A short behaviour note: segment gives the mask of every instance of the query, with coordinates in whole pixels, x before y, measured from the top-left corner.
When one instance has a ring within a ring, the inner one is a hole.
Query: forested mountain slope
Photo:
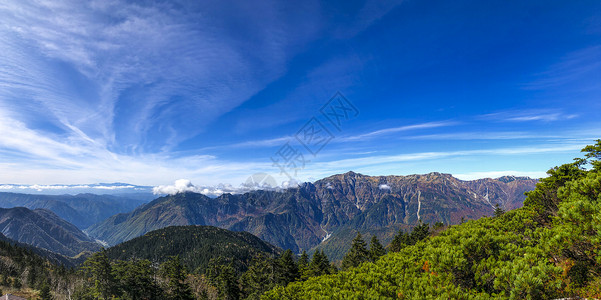
[[[252,258],[260,256],[271,257],[278,255],[281,250],[263,241],[257,237],[247,232],[235,232],[211,226],[173,226],[149,232],[142,236],[120,244],[106,250],[107,256],[112,259],[124,260],[137,259],[146,259],[154,263],[162,263],[172,256],[179,256],[188,270],[201,274],[205,272],[211,260],[223,258],[222,264],[231,264],[240,273],[245,272]]]
[[[577,158],[574,163],[566,164],[548,171],[549,177],[542,179],[534,191],[529,192],[523,207],[503,214],[497,217],[487,217],[454,226],[436,236],[403,248],[398,253],[389,253],[374,263],[366,263],[358,267],[333,275],[319,277],[275,289],[265,295],[264,299],[319,299],[334,298],[357,299],[373,298],[388,299],[423,299],[430,298],[453,299],[480,299],[499,298],[522,299],[550,299],[576,296],[594,298],[601,296],[601,139],[595,145],[584,148],[586,160]]]
[[[62,219],[52,212],[44,209],[38,209],[32,210],[22,207],[6,209],[0,208],[0,232],[7,237],[16,241],[58,253],[70,257],[75,256],[83,252],[98,251],[101,246],[72,224]]]

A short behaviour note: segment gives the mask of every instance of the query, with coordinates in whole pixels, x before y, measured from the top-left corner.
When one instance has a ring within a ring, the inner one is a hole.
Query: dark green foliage
[[[192,300],[193,296],[189,286],[185,281],[187,274],[178,256],[170,257],[165,263],[161,264],[159,272],[167,281],[165,286],[163,290],[165,295],[167,299],[174,300]]]
[[[46,282],[44,282],[41,287],[39,296],[41,300],[52,300],[53,298],[51,293],[49,284]],[[0,294],[2,294],[1,291]]]
[[[412,245],[426,238],[430,235],[430,229],[428,224],[420,222],[419,224],[412,229],[411,233],[407,233],[400,230],[394,238],[389,247],[390,252],[397,252],[401,251],[404,247]]]
[[[277,269],[274,260],[266,257],[257,257],[252,263],[248,270],[240,277],[240,286],[241,284],[243,298],[250,299],[257,299],[265,292],[276,286]]]
[[[43,292],[47,287],[52,291],[54,283],[54,294],[59,295],[64,295],[66,286],[74,277],[73,271],[57,265],[52,261],[38,255],[35,248],[10,240],[0,233],[0,286],[11,289],[32,290],[37,290]]]
[[[107,256],[114,260],[145,259],[155,262],[161,263],[171,256],[179,256],[183,265],[190,270],[198,274],[206,273],[210,260],[220,257],[225,260],[222,264],[231,264],[236,273],[240,274],[246,271],[253,257],[262,254],[269,256],[278,254],[279,250],[273,246],[246,232],[236,232],[209,226],[172,226],[147,233],[146,235],[131,240],[108,249]]]
[[[501,208],[499,204],[497,203],[495,206],[494,217],[499,217],[505,213],[505,211]]]
[[[353,240],[351,247],[347,253],[344,257],[342,261],[342,269],[344,270],[355,267],[359,266],[361,264],[370,260],[370,254],[368,251],[366,243],[363,239],[361,234],[357,233],[356,237]]]
[[[535,190],[526,193],[527,197],[524,202],[524,206],[531,207],[538,213],[537,220],[542,223],[547,223],[551,222],[551,218],[555,215],[558,209],[559,199],[556,192],[568,182],[582,177],[587,173],[581,168],[585,161],[581,159],[577,159],[575,162],[555,167],[547,171],[548,177],[540,179]]]
[[[309,273],[311,277],[324,275],[327,274],[331,274],[332,272],[331,266],[327,256],[323,252],[318,250],[314,253],[310,264],[309,265]]]
[[[14,279],[13,279],[12,283],[12,287],[16,289],[21,289],[23,285],[22,286],[22,282],[21,279],[17,278],[16,278]]]
[[[142,300],[153,299],[157,299],[157,295],[159,294],[159,288],[153,279],[155,274],[154,270],[151,266],[151,262],[147,260],[135,260],[131,261],[119,261],[114,264],[112,269],[114,277],[120,290],[123,292],[123,299],[138,299]]]
[[[291,282],[297,281],[300,277],[298,266],[294,259],[294,255],[290,249],[284,251],[278,261],[278,265],[279,269],[278,271],[279,275],[277,280],[277,284],[285,286]]]
[[[584,151],[586,160],[592,165],[593,169],[594,170],[598,172],[601,171],[601,139],[597,139],[596,141],[597,143],[593,145],[589,145],[582,149],[582,153]]]
[[[310,260],[309,262],[309,257],[306,251],[303,251],[300,257],[299,257],[297,265],[299,270],[300,280],[305,280],[309,278],[310,277],[309,270],[310,270],[309,266]]]
[[[115,279],[112,272],[112,268],[109,260],[106,254],[106,250],[103,250],[93,254],[84,263],[83,268],[87,275],[92,285],[91,294],[94,297],[107,299],[114,295],[116,291]]]
[[[386,254],[386,250],[385,249],[379,241],[377,237],[374,234],[371,239],[369,249],[369,256],[371,261],[374,262],[382,256]]]
[[[110,261],[104,251],[95,254],[86,260],[82,269],[83,281],[72,294],[75,299],[89,300],[98,299],[137,299],[141,300],[160,299],[216,299],[259,299],[262,294],[271,289],[278,286],[284,286],[302,279],[296,258],[291,251],[287,250],[278,257],[270,257],[262,255],[253,258],[248,270],[241,274],[234,268],[229,260],[223,257],[218,257],[210,260],[206,273],[200,276],[191,274],[177,256],[169,258],[157,268],[148,260]],[[306,253],[301,260],[307,277],[309,276],[335,273],[327,258],[322,252],[318,252],[309,263]]]
[[[212,285],[218,288],[220,298],[229,300],[234,299],[239,299],[240,295],[240,291],[237,279],[237,275],[233,267],[229,264],[225,264],[225,258],[220,257],[211,261],[209,269],[207,271],[207,276]]]

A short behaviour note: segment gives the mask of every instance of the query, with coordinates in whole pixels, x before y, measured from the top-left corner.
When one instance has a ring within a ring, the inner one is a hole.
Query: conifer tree
[[[400,229],[397,234],[394,237],[392,241],[389,246],[389,251],[392,252],[398,252],[403,249],[403,248],[409,244],[409,235]]]
[[[369,251],[370,261],[374,262],[380,257],[386,254],[386,251],[375,235],[373,235],[370,242]]]
[[[53,298],[51,294],[50,287],[48,283],[46,282],[44,282],[41,287],[39,296],[41,300],[52,300]],[[0,293],[1,295],[1,291]]]
[[[276,286],[273,259],[262,256],[260,256],[253,259],[249,268],[240,278],[242,298],[251,299],[258,299],[265,292]]]
[[[313,276],[318,276],[331,273],[331,268],[330,263],[327,257],[324,253],[323,251],[317,250],[313,255],[309,268],[310,268],[310,275]]]
[[[505,212],[499,205],[497,202],[495,205],[494,215],[495,217],[499,217],[503,215]]]
[[[94,284],[92,291],[93,297],[108,299],[115,293],[116,284],[113,275],[111,266],[105,250],[103,249],[102,251],[95,253],[84,262],[84,270],[86,270]]]
[[[428,223],[424,223],[420,221],[418,225],[414,227],[409,237],[409,242],[412,246],[413,245],[419,241],[424,239],[428,237],[430,234],[430,230],[429,225]]]
[[[125,295],[132,299],[158,299],[159,289],[153,278],[153,269],[151,266],[151,262],[147,260],[133,260],[135,261],[123,262],[125,261],[118,262],[113,265],[113,273],[115,278],[119,283],[121,289]]]
[[[355,238],[353,239],[351,247],[344,257],[342,261],[342,269],[345,270],[353,267],[357,267],[364,262],[370,260],[370,255],[368,251],[366,243],[363,239],[361,234],[358,232]]]
[[[298,261],[298,265],[300,280],[302,281],[306,280],[310,276],[309,271],[309,263],[310,263],[308,254],[303,249],[303,251]]]
[[[292,251],[289,249],[284,251],[278,261],[278,284],[285,286],[289,283],[298,280],[299,276],[299,270],[297,265],[294,259]]]
[[[172,257],[161,265],[159,273],[167,279],[167,285],[165,289],[168,299],[177,300],[189,300],[193,299],[192,291],[186,282],[185,283],[186,275],[185,269],[181,262],[179,256]]]

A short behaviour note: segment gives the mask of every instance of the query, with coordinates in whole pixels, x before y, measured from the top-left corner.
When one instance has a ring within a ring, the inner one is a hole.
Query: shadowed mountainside
[[[32,210],[22,207],[17,207],[9,209],[4,209],[0,208],[0,232],[8,238],[25,244],[55,252],[69,257],[73,257],[83,252],[88,252],[100,250],[101,246],[72,224],[62,219],[52,212],[44,209],[38,209]]]

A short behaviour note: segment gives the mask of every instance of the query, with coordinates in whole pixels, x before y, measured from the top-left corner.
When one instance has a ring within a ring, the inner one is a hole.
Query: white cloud
[[[153,194],[168,194],[173,195],[179,193],[189,192],[193,192],[200,193],[202,190],[202,188],[198,188],[193,185],[190,180],[184,179],[180,179],[175,181],[174,185],[169,185],[165,186],[161,185],[153,188]]]
[[[294,179],[292,179],[282,182],[281,187],[284,189],[290,188],[294,188],[299,187],[300,183],[298,180]]]
[[[473,172],[457,174],[453,174],[453,176],[459,179],[464,180],[472,180],[486,178],[498,178],[504,176],[516,176],[529,177],[534,179],[547,177],[546,172],[538,171],[521,171],[508,170],[504,171],[493,171],[477,172]]]
[[[169,3],[130,3],[123,1],[5,1],[0,4],[0,17],[4,25],[0,29],[0,110],[12,110],[13,117],[27,126],[42,119],[68,133],[56,140],[88,138],[118,153],[131,152],[139,153],[165,151],[202,131],[204,125],[242,103],[270,82],[285,73],[287,62],[305,42],[312,40],[317,32],[318,6],[307,2],[300,13],[305,18],[302,27],[288,18],[289,14],[299,15],[299,11],[280,9],[280,3],[266,1],[251,5],[243,2],[226,4],[219,2],[203,4],[203,11],[174,6]],[[231,10],[242,12],[237,16],[245,26],[241,29],[233,28],[220,14]],[[251,34],[238,36],[238,30],[248,30]]]
[[[163,194],[174,195],[179,193],[190,192],[199,193],[214,197],[224,194],[224,193],[239,194],[257,190],[282,191],[289,188],[295,188],[299,186],[299,182],[294,179],[283,181],[281,185],[275,185],[274,179],[269,175],[265,173],[257,173],[253,175],[245,182],[236,187],[230,184],[225,184],[221,183],[214,186],[195,186],[189,179],[180,179],[175,181],[173,185],[160,185],[153,188],[153,193],[159,195]]]
[[[451,126],[459,124],[458,122],[446,121],[442,121],[438,122],[429,122],[425,123],[408,125],[396,127],[382,129],[362,134],[357,135],[338,138],[337,140],[342,141],[361,141],[376,137],[405,131],[427,129],[445,127]]]
[[[531,122],[536,121],[549,122],[567,120],[573,119],[579,116],[575,114],[570,114],[554,110],[513,110],[511,111],[506,111],[487,114],[481,115],[477,117],[480,119],[505,122]]]
[[[385,184],[380,184],[379,187],[379,189],[384,190],[390,190],[391,188],[389,185]]]

